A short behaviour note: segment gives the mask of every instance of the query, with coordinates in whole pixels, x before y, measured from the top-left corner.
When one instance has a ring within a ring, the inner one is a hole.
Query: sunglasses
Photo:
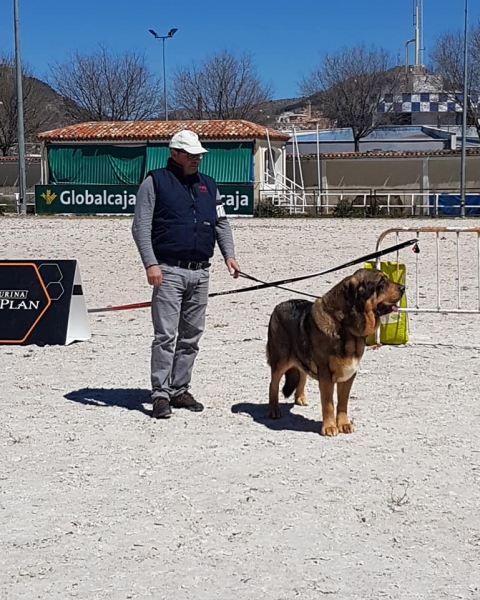
[[[191,160],[197,159],[199,160],[203,159],[203,154],[193,154],[189,153],[186,151],[181,149],[177,149],[176,151],[185,155],[186,155],[187,158]]]

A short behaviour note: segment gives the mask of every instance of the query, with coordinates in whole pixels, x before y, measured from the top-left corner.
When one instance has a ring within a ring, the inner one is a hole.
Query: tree
[[[83,55],[77,51],[63,64],[50,65],[51,71],[50,82],[53,88],[66,99],[66,109],[72,117],[78,120],[107,121],[126,120],[146,120],[158,117],[161,94],[159,81],[154,79],[148,69],[143,55],[132,52],[117,54],[110,53],[103,45],[91,54]]]
[[[4,156],[8,155],[18,141],[17,118],[17,98],[15,80],[15,64],[13,56],[5,55],[0,58],[0,153]],[[23,101],[24,113],[24,126],[25,138],[32,141],[35,135],[47,119],[34,84],[35,80],[32,77],[27,67],[24,66],[22,72]]]
[[[442,77],[444,89],[454,101],[463,107],[464,57],[464,33],[445,33],[437,40],[430,54],[433,69]],[[480,137],[480,109],[479,104],[472,101],[471,94],[480,92],[480,19],[469,33],[467,81],[467,124],[475,126]]]
[[[358,152],[360,140],[368,135],[381,125],[392,121],[392,115],[388,113],[377,113],[378,104],[389,94],[398,93],[402,77],[400,68],[394,68],[394,61],[386,50],[369,48],[362,44],[356,47],[343,49],[335,54],[325,56],[320,67],[313,70],[304,78],[300,85],[301,92],[307,97],[321,92],[324,116],[336,121],[338,127],[348,127],[352,129],[355,151]]]
[[[270,85],[262,83],[258,75],[251,56],[247,53],[236,57],[226,49],[210,56],[200,64],[193,62],[191,66],[180,68],[174,73],[173,82],[173,96],[177,108],[186,114],[187,118],[196,119],[244,119],[254,121],[260,116],[260,109],[262,104],[272,99],[272,89]]]

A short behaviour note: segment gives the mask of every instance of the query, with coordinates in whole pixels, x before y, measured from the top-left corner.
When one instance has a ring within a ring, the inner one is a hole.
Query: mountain
[[[59,94],[49,85],[45,81],[32,77],[27,79],[29,79],[34,90],[33,94],[41,107],[42,113],[42,124],[39,130],[44,131],[69,125],[79,121],[75,119],[69,114],[67,108],[69,100],[64,98]]]
[[[69,114],[63,97],[54,91],[46,82],[31,76],[24,76],[22,80],[23,92],[23,104],[25,139],[28,145],[27,152],[31,154],[37,153],[39,148],[36,142],[36,136],[38,132],[71,124],[76,121]],[[17,115],[17,104],[15,80],[15,70],[10,62],[0,62],[0,155],[13,153],[16,145]]]

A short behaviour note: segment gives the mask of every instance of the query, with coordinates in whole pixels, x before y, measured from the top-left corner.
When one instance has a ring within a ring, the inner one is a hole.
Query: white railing
[[[459,198],[458,193],[448,192],[423,192],[370,190],[366,191],[348,190],[332,190],[325,192],[318,190],[300,191],[298,184],[294,188],[286,189],[284,185],[278,193],[278,200],[271,203],[282,206],[290,214],[299,212],[299,207],[303,206],[301,212],[320,215],[336,214],[340,216],[405,216],[442,216],[446,211],[440,201],[441,197],[449,196]],[[468,209],[475,209],[480,215],[480,205],[469,204],[469,195],[480,195],[480,190],[467,192],[465,208],[468,214]],[[448,206],[448,216],[460,216],[460,203],[458,199]],[[267,199],[272,195],[272,190],[260,190],[260,198]],[[456,210],[457,214],[452,214]]]
[[[270,201],[272,205],[282,207],[292,214],[304,213],[307,201],[306,197],[306,193],[303,187],[297,183],[291,180],[282,173],[273,173],[265,172],[266,180],[265,187],[260,190],[260,201]]]
[[[284,207],[292,214],[305,213],[306,198],[303,177],[302,173],[300,179],[302,183],[296,183],[294,170],[294,180],[289,179],[285,174],[285,168],[276,170],[273,151],[267,126],[265,129],[271,168],[273,172],[265,168],[265,189],[260,190],[260,200],[269,202],[273,205]]]
[[[376,249],[380,250],[385,239],[394,234],[398,244],[401,240],[400,236],[407,233],[410,238],[413,232],[419,240],[418,244],[419,252],[410,255],[402,253],[402,261],[406,266],[406,284],[409,307],[399,309],[403,312],[424,313],[447,313],[480,314],[480,227],[433,227],[401,227],[384,230],[377,240]],[[425,285],[426,270],[435,275],[435,286]],[[397,250],[396,263],[401,261]],[[381,259],[377,259],[377,266],[379,269]]]

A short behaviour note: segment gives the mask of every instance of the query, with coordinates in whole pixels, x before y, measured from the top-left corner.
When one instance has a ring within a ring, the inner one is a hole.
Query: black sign
[[[72,329],[76,329],[76,333],[81,332],[75,339],[88,339],[90,334],[87,320],[85,329],[86,307],[79,273],[76,260],[44,261],[35,260],[29,261],[18,261],[10,260],[0,262],[0,344],[16,344],[21,345],[34,344],[41,345],[66,344],[73,340],[71,334]],[[75,317],[80,318],[81,327],[74,323]],[[76,302],[72,302],[73,296],[79,296]],[[72,306],[76,309],[71,311]]]

